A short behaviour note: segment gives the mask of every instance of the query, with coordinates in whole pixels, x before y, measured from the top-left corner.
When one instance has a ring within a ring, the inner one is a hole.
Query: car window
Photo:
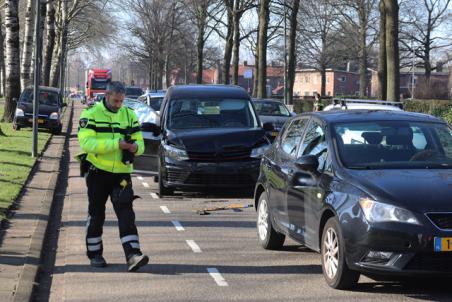
[[[40,90],[39,95],[39,103],[42,105],[57,106],[59,103],[59,96],[57,92]],[[23,93],[20,100],[21,102],[30,103],[33,101],[33,90],[29,89],[28,89],[23,92]]]
[[[344,165],[351,168],[430,168],[434,167],[445,168],[452,166],[452,133],[450,127],[444,124],[398,121],[370,121],[368,122],[360,122],[339,124],[334,126],[336,139],[338,146],[340,158]]]
[[[302,138],[305,127],[307,123],[308,119],[304,118],[301,119],[297,119],[291,122],[291,123],[285,132],[281,141],[281,148],[283,152],[292,157],[295,157],[296,151],[299,144]]]
[[[149,104],[155,111],[159,111],[164,97],[151,97],[150,100],[150,104]]]
[[[298,153],[298,157],[305,155],[312,154],[316,155],[321,152],[325,152],[326,146],[325,138],[325,134],[323,129],[321,125],[316,121],[312,120],[308,126],[306,132],[306,134]]]
[[[250,101],[245,99],[208,99],[195,98],[191,99],[177,99],[171,100],[168,110],[168,116],[167,125],[169,129],[184,129],[207,128],[256,128],[259,126]]]
[[[290,113],[285,106],[285,105],[279,102],[275,101],[258,101],[254,103],[256,110],[259,115],[272,116],[280,116],[289,117]]]

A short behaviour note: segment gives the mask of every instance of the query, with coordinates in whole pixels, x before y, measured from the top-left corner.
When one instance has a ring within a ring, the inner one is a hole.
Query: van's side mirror
[[[67,107],[67,103],[65,102],[64,101],[61,105],[61,107]]]
[[[148,132],[152,132],[154,136],[156,136],[160,135],[161,131],[160,127],[157,125],[153,123],[142,123],[141,126],[141,130],[144,131]]]
[[[299,168],[306,171],[310,172],[314,172],[318,170],[317,169],[319,165],[318,158],[314,155],[304,155],[296,160],[295,165]]]
[[[274,127],[272,123],[268,122],[267,122],[263,124],[263,128],[266,132],[269,131],[273,131],[274,129]]]

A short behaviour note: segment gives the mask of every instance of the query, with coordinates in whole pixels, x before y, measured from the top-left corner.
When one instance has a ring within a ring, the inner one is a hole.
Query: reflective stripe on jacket
[[[131,173],[133,170],[133,164],[126,165],[122,163],[122,151],[119,147],[119,141],[124,139],[129,126],[131,137],[138,146],[135,156],[141,155],[144,151],[144,143],[138,121],[135,112],[124,106],[120,108],[118,112],[113,112],[107,109],[103,102],[100,102],[95,105],[82,111],[79,122],[78,139],[81,149],[88,154],[86,159],[90,162],[97,168],[108,172],[117,173]]]

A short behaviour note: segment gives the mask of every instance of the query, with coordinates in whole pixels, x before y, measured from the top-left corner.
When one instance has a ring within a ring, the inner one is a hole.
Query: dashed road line
[[[175,227],[177,231],[183,231],[185,230],[179,221],[175,220],[170,221],[172,222]]]
[[[152,192],[150,194],[153,199],[158,199],[159,197],[156,193]]]
[[[217,284],[219,286],[228,286],[228,284],[223,277],[216,268],[207,268],[207,270],[210,275],[214,280]]]
[[[142,184],[145,188],[149,188],[149,184],[145,182],[142,182]]]
[[[137,179],[141,181],[143,180],[143,177],[141,176],[137,176]]]
[[[194,240],[186,240],[187,243],[190,247],[194,253],[200,253],[202,252],[200,247],[198,246]]]
[[[170,214],[171,213],[167,206],[160,206],[160,207],[163,212],[163,213],[168,214]]]

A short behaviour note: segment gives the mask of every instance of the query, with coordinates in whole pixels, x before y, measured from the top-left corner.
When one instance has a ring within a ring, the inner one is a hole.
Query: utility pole
[[[38,151],[38,128],[39,106],[39,91],[41,66],[42,54],[41,26],[40,22],[41,16],[40,12],[41,8],[41,1],[37,0],[35,4],[35,41],[34,58],[35,56],[34,65],[34,72],[33,111],[33,124],[32,147],[32,157],[37,157]]]

